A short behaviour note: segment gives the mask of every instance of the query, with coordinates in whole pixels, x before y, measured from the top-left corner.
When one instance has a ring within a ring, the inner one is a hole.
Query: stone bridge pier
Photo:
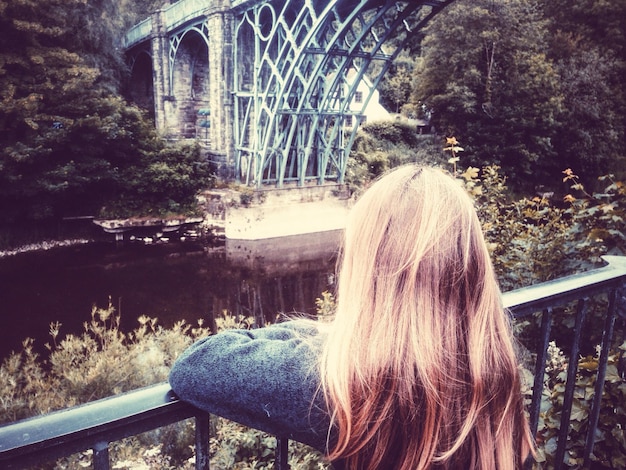
[[[156,10],[146,22],[149,29],[146,39],[131,47],[128,51],[132,67],[130,94],[134,102],[147,109],[153,116],[156,128],[169,140],[196,139],[224,174],[233,166],[233,100],[231,90],[233,62],[232,43],[232,15],[230,1],[214,1],[203,2],[205,6],[200,13],[194,4],[192,21],[173,31],[172,26],[172,7]],[[184,22],[185,18],[183,10],[180,21]],[[180,10],[175,16],[181,16]]]

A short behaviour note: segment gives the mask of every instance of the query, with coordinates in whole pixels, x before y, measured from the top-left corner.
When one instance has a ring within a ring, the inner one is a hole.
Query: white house
[[[374,88],[372,82],[364,74],[358,84],[351,101],[345,112],[344,127],[352,127],[361,123],[377,121],[391,120],[392,116],[379,102],[379,91]],[[357,69],[350,69],[346,75],[346,80],[344,86],[343,94],[347,94],[352,87],[357,76]],[[373,93],[364,110],[363,108],[364,102],[373,88]]]

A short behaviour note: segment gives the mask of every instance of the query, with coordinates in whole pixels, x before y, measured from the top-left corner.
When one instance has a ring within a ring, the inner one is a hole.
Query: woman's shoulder
[[[268,432],[286,436],[318,447],[324,443],[329,422],[323,401],[317,395],[319,383],[319,372],[318,363],[323,335],[313,322],[295,320],[251,330],[227,330],[200,340],[185,351],[177,360],[170,373],[170,384],[180,398],[210,412]]]
[[[320,336],[323,330],[318,322],[306,319],[292,319],[267,326],[259,328],[247,330],[254,337],[264,338],[263,337],[278,339],[297,339],[306,340]]]
[[[208,345],[214,345],[219,348],[230,347],[238,347],[242,346],[253,347],[292,347],[302,343],[314,345],[323,340],[325,335],[314,321],[296,319],[278,323],[263,327],[246,329],[227,329],[206,337],[196,342],[190,349],[193,350],[194,347],[205,347]]]
[[[277,371],[285,369],[292,371],[309,368],[317,359],[324,336],[312,321],[294,320],[265,327],[252,329],[230,329],[206,337],[197,341],[184,351],[176,361],[172,370],[173,375],[184,371],[184,375],[193,374],[209,374],[214,376],[221,371],[231,371],[235,368],[237,373],[254,371],[258,372],[268,368]]]

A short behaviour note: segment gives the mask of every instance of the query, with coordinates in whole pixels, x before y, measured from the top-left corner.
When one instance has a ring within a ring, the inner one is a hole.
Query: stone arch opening
[[[152,58],[148,52],[142,49],[136,56],[132,65],[130,79],[128,87],[128,94],[131,101],[138,106],[146,111],[154,121],[155,113],[153,73]]]
[[[196,138],[208,140],[210,123],[209,110],[209,51],[206,38],[198,31],[192,29],[184,33],[177,48],[172,67],[172,107],[171,112],[172,118],[167,121],[174,123],[174,133],[184,138]]]

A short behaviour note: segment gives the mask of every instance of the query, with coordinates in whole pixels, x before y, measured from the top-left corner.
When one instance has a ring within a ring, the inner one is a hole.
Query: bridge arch
[[[208,126],[210,122],[204,114],[209,108],[209,92],[210,88],[209,65],[209,41],[206,21],[186,28],[170,38],[169,62],[170,80],[170,96],[169,105],[165,110],[168,122],[177,123],[177,125],[169,128],[168,133],[173,136],[179,136],[183,138],[199,138],[203,140],[208,140]]]
[[[128,93],[131,100],[142,109],[146,110],[151,117],[154,118],[154,96],[153,69],[152,65],[153,59],[149,51],[143,47],[133,52],[129,66],[130,70],[130,77],[128,89]]]
[[[234,90],[236,115],[235,172],[243,183],[259,186],[266,183],[282,186],[285,182],[294,181],[300,186],[312,181],[323,183],[328,180],[343,182],[349,150],[359,127],[347,124],[360,120],[380,81],[411,35],[423,27],[429,19],[452,1],[409,1],[333,0],[326,2],[305,0],[269,1],[251,4],[239,14],[240,24],[251,24],[254,31],[254,82],[251,90],[237,79],[247,72],[235,74]],[[234,60],[240,67],[248,64],[238,58],[246,53],[241,51],[239,34],[244,28],[235,28]],[[358,109],[352,105],[361,83],[366,80],[371,84]],[[261,34],[264,27],[270,34]],[[268,29],[267,21],[274,21]]]
[[[382,78],[409,38],[453,0],[179,0],[129,31],[125,42],[128,49],[144,41],[151,41],[155,82],[155,121],[160,130],[170,125],[190,125],[203,109],[206,124],[210,122],[208,149],[212,155],[218,155],[237,181],[257,187],[267,183],[279,186],[292,182],[301,185],[344,180],[348,155],[364,113]],[[199,52],[202,38],[206,42],[207,52]],[[179,89],[186,81],[190,83],[186,90]]]

